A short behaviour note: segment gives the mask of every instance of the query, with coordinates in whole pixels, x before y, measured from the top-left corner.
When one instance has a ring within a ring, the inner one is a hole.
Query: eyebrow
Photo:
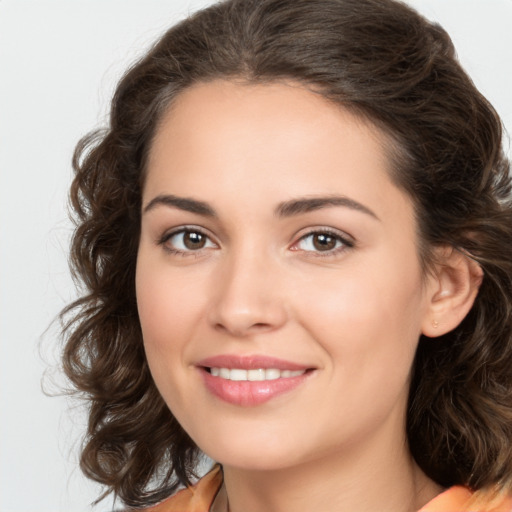
[[[310,212],[328,207],[339,206],[349,208],[366,214],[378,220],[378,216],[371,210],[362,204],[352,199],[342,196],[327,196],[325,197],[317,197],[294,199],[280,203],[277,207],[274,213],[279,217],[289,217]],[[165,194],[166,195],[159,195],[152,199],[144,208],[145,213],[159,206],[166,206],[209,217],[217,218],[217,213],[208,203],[194,199]]]
[[[310,212],[328,207],[339,206],[349,208],[366,214],[378,220],[380,220],[376,214],[367,207],[360,203],[344,196],[327,196],[325,197],[316,197],[295,199],[280,203],[276,210],[276,214],[280,217],[288,217]]]
[[[209,217],[216,217],[217,215],[214,209],[205,202],[189,198],[185,198],[172,195],[159,195],[151,200],[144,208],[143,212],[145,213],[159,206],[165,206],[177,208],[189,212]]]

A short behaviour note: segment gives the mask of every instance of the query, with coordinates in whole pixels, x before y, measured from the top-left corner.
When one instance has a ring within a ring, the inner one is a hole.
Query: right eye
[[[199,230],[190,228],[182,229],[166,234],[159,242],[169,251],[176,254],[186,255],[203,249],[216,248],[217,246],[206,234]]]

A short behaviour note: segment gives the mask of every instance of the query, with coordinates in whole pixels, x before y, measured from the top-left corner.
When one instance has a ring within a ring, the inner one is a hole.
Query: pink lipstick
[[[246,407],[255,406],[266,402],[275,397],[294,389],[306,380],[312,372],[313,368],[280,359],[259,355],[251,356],[221,355],[202,360],[197,364],[207,388],[211,393],[222,400],[232,404]]]

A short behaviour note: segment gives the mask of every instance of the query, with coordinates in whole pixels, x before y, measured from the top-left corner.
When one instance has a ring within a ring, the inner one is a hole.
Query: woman
[[[82,455],[82,469],[133,508],[157,504],[152,511],[240,511],[281,510],[422,511],[511,510],[512,470],[512,379],[512,209],[509,164],[502,152],[500,119],[457,63],[448,34],[394,0],[229,0],[200,12],[169,30],[150,52],[123,77],[113,98],[109,130],[86,137],[77,147],[71,196],[78,223],[72,247],[72,265],[89,292],[70,308],[64,364],[70,380],[91,399],[89,427]],[[189,485],[201,451],[220,464],[195,486],[168,498],[180,485]]]

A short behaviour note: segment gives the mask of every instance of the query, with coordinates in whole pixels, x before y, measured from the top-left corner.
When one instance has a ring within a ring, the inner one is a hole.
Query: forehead
[[[304,154],[310,149],[321,149],[327,151],[330,145],[345,141],[354,148],[354,153],[372,146],[381,166],[391,171],[388,156],[392,138],[364,118],[354,115],[341,106],[327,100],[322,96],[295,82],[279,82],[260,84],[253,84],[222,80],[196,84],[186,89],[177,96],[160,121],[149,153],[148,168],[155,167],[159,158],[177,150],[190,159],[211,153],[216,155],[215,148],[225,145],[226,140],[231,140],[234,146],[243,147],[248,157],[256,152],[260,158],[264,154],[275,157],[287,153]],[[231,155],[223,148],[223,157],[227,158]],[[198,144],[202,152],[197,152]],[[188,149],[195,149],[187,154]],[[317,153],[316,160],[321,156]]]
[[[236,126],[238,138],[251,128],[258,128],[264,125],[281,128],[287,123],[286,132],[296,128],[295,133],[307,122],[311,128],[317,129],[318,135],[322,135],[321,125],[325,123],[342,125],[348,122],[356,124],[385,149],[393,137],[364,117],[351,113],[349,109],[324,97],[320,90],[316,91],[299,82],[279,81],[264,83],[254,83],[221,79],[208,82],[200,82],[188,87],[176,96],[160,121],[157,133],[174,128],[182,132],[191,122],[197,127],[199,123],[210,123],[218,128],[229,128],[227,121],[235,121],[234,113],[243,116],[243,126]],[[222,117],[223,125],[219,126],[218,121]]]

